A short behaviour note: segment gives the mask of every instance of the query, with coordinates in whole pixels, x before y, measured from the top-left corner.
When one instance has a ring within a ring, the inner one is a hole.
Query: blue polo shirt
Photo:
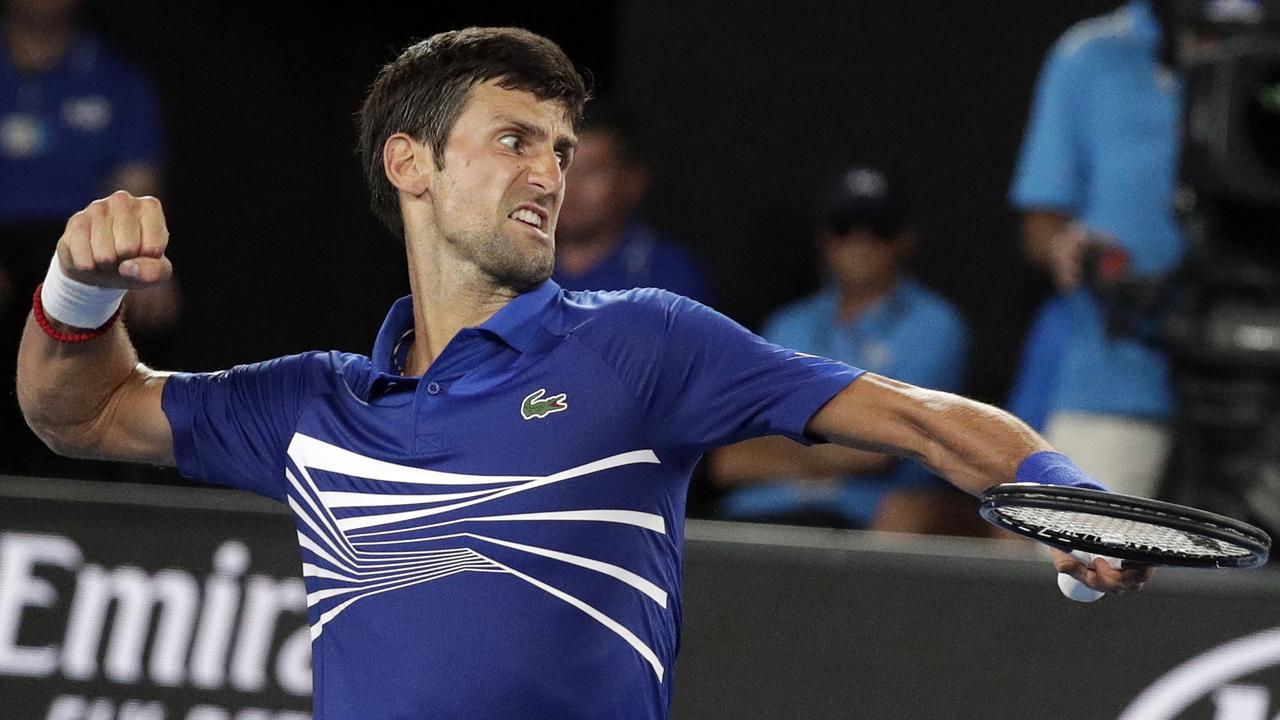
[[[414,322],[410,297],[394,304],[369,357],[335,352],[313,352],[211,374],[176,374],[162,391],[179,470],[188,477],[257,492],[289,505],[296,519],[313,639],[314,707],[317,720],[417,718],[666,718],[671,698],[672,671],[679,640],[684,500],[691,471],[703,450],[749,437],[777,433],[801,440],[810,416],[861,372],[853,367],[768,344],[723,316],[686,298],[652,289],[604,293],[563,291],[551,280],[512,301],[482,325],[460,331],[421,378],[397,373]]]
[[[771,342],[837,360],[916,385],[952,392],[960,390],[966,374],[969,334],[962,316],[949,302],[913,278],[904,276],[890,292],[864,310],[856,319],[846,322],[839,321],[839,289],[830,284],[815,294],[782,308],[766,322],[762,335]],[[729,519],[772,517],[797,512],[819,512],[841,516],[849,526],[862,527],[871,523],[884,496],[894,490],[929,486],[943,483],[916,462],[901,460],[887,474],[855,475],[835,486],[802,480],[778,478],[784,482],[755,484],[733,490],[720,501],[720,514]]]
[[[1160,31],[1149,1],[1130,2],[1113,13],[1076,25],[1057,42],[1042,69],[1010,196],[1017,210],[1056,209],[1080,220],[1092,230],[1111,236],[1130,253],[1134,272],[1140,275],[1164,274],[1175,268],[1183,254],[1183,241],[1172,210],[1177,173],[1182,93],[1179,78],[1157,65]],[[1089,291],[1081,289],[1068,297],[1071,333],[1054,386],[1045,388],[1053,409],[1160,418],[1171,410],[1167,363],[1163,355],[1135,341],[1106,338],[1103,309]]]
[[[710,301],[709,290],[704,273],[688,252],[665,237],[651,223],[636,215],[627,222],[620,241],[611,253],[590,269],[578,275],[569,275],[558,267],[553,278],[565,288],[572,290],[621,290],[640,287],[660,288],[705,303]]]
[[[114,189],[109,184],[113,174],[122,166],[133,163],[160,164],[163,150],[158,108],[151,89],[141,74],[109,50],[97,37],[86,33],[77,34],[67,55],[57,66],[39,76],[22,73],[14,66],[0,26],[0,189],[0,223],[63,219]]]

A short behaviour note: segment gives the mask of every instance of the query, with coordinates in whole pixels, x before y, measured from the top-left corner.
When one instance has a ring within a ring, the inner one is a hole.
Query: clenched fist
[[[124,191],[117,191],[108,197],[94,201],[83,210],[72,215],[57,245],[57,255],[64,274],[73,279],[93,286],[137,289],[157,286],[166,283],[172,274],[172,264],[165,254],[169,236],[160,201],[152,196],[135,197]]]

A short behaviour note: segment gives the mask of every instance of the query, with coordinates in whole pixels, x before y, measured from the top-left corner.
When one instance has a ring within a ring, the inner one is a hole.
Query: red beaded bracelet
[[[71,344],[77,344],[86,342],[96,338],[108,331],[121,315],[121,308],[117,310],[103,325],[96,329],[84,332],[74,333],[64,333],[53,327],[46,316],[42,305],[41,294],[43,283],[39,283],[36,288],[32,301],[33,315],[39,327],[50,337],[59,342]]]

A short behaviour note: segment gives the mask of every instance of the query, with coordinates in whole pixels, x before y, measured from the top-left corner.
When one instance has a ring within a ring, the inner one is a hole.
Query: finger
[[[116,260],[112,229],[112,223],[104,201],[96,201],[91,203],[87,211],[91,219],[92,224],[89,235],[92,258],[95,266],[113,264]]]
[[[1092,567],[1098,584],[1096,588],[1107,592],[1122,593],[1132,588],[1132,583],[1126,581],[1124,573],[1121,569],[1112,567],[1105,558],[1100,557],[1094,559]]]
[[[93,270],[94,264],[89,240],[92,222],[87,213],[81,210],[69,218],[64,234],[59,243],[59,255],[64,271],[73,269],[88,272]]]
[[[112,231],[114,252],[117,259],[124,259],[136,257],[140,252],[142,231],[137,210],[131,206],[116,210],[112,214]]]
[[[153,197],[147,196],[138,199],[140,206],[141,246],[140,255],[152,258],[159,258],[164,255],[169,237],[167,226],[160,201]]]
[[[138,257],[129,259],[121,263],[118,271],[121,276],[129,278],[145,285],[156,285],[168,281],[172,274],[172,262],[166,257],[155,258],[145,257]]]

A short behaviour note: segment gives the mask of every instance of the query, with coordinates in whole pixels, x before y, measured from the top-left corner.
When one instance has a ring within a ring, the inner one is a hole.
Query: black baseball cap
[[[864,165],[853,165],[845,169],[831,180],[822,195],[819,206],[818,224],[821,229],[843,234],[856,227],[868,227],[874,234],[887,238],[895,237],[908,222],[908,213],[899,188],[883,170]]]

